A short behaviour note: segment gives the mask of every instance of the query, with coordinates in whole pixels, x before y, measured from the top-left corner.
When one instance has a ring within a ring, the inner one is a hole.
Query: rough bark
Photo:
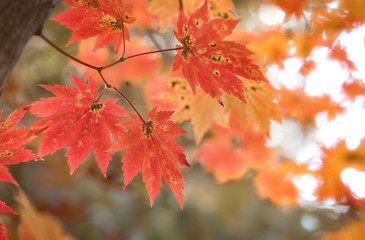
[[[48,18],[50,13],[59,0],[0,0],[0,94],[12,69],[29,39],[38,31],[42,29],[44,23]]]

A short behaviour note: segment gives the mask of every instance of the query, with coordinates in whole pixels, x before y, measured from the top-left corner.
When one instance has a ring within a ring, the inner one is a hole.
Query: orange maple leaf
[[[291,16],[289,15],[294,15],[298,18],[299,17],[303,14],[303,10],[304,10],[306,6],[307,0],[298,0],[294,1],[290,0],[270,0],[269,3],[271,2],[273,4],[283,9],[288,16],[287,17]]]
[[[184,148],[173,140],[186,133],[176,125],[169,119],[173,112],[165,111],[156,113],[156,107],[148,113],[147,122],[143,122],[137,115],[130,114],[131,119],[124,120],[119,126],[129,131],[120,131],[109,151],[113,152],[120,151],[127,149],[122,158],[124,177],[124,189],[138,172],[142,170],[142,174],[149,197],[151,206],[162,185],[161,177],[163,178],[174,194],[178,201],[182,209],[183,207],[183,190],[185,186],[185,181],[177,164],[184,166],[190,167],[183,152]]]
[[[253,127],[244,133],[239,123],[236,121],[231,123],[230,128],[226,128],[215,125],[213,129],[215,134],[213,138],[206,140],[197,153],[197,157],[207,171],[213,173],[218,183],[224,183],[233,180],[238,180],[242,178],[249,169],[260,169],[265,167],[274,160],[275,156],[274,150],[265,146],[267,138],[265,134]]]
[[[340,202],[345,202],[349,204],[354,203],[356,204],[356,201],[353,201],[354,196],[348,186],[343,183],[340,176],[343,170],[350,167],[357,169],[361,171],[365,171],[365,139],[360,144],[357,149],[353,150],[348,150],[346,146],[345,141],[341,141],[337,143],[334,147],[328,149],[322,148],[323,155],[322,158],[322,166],[316,173],[320,179],[320,183],[316,189],[315,193],[320,200],[324,200],[328,198],[333,198]]]
[[[338,61],[341,65],[344,68],[348,70],[357,70],[357,69],[354,64],[349,58],[348,53],[347,53],[345,48],[339,44],[337,44],[330,49],[329,57],[330,59]]]
[[[304,166],[298,165],[292,161],[284,161],[277,165],[272,168],[267,168],[259,171],[255,177],[253,183],[257,190],[259,198],[267,198],[271,200],[275,205],[280,206],[296,206],[299,198],[299,191],[295,185],[293,181],[294,176],[307,173],[308,169]]]
[[[360,80],[358,79],[351,82],[349,82],[347,81],[343,83],[342,88],[346,95],[353,101],[358,96],[365,95],[365,84]]]
[[[279,67],[283,68],[283,61],[289,57],[289,50],[290,46],[289,44],[290,36],[283,27],[279,26],[274,26],[269,28],[247,31],[240,29],[235,30],[229,39],[231,39],[246,45],[248,49],[249,49],[255,53],[253,56],[255,60],[260,62],[263,67],[270,64],[278,64]]]
[[[315,119],[316,114],[322,112],[327,111],[328,115],[328,119],[331,120],[335,118],[337,114],[342,113],[344,109],[340,104],[333,101],[329,95],[325,95],[320,97],[315,96],[313,97],[306,95],[303,89],[289,90],[285,88],[278,91],[280,96],[278,103],[280,112],[284,118],[293,118],[297,120],[303,124],[313,124]]]

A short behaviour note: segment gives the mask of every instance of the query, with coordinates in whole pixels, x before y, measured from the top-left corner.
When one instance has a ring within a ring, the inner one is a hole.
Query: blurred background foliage
[[[13,175],[39,213],[47,213],[59,221],[65,231],[77,239],[97,240],[102,239],[126,239],[133,240],[154,239],[159,240],[182,239],[216,240],[223,239],[282,240],[319,239],[325,231],[338,229],[346,221],[358,216],[357,210],[347,206],[331,205],[302,201],[298,207],[276,207],[268,200],[259,198],[252,184],[253,171],[249,171],[241,180],[220,184],[196,162],[194,139],[191,133],[179,139],[185,148],[188,161],[193,165],[190,169],[182,169],[186,182],[186,191],[183,212],[179,207],[176,200],[166,185],[155,200],[154,206],[150,207],[144,184],[139,174],[124,190],[120,161],[122,153],[114,154],[105,179],[91,154],[74,173],[70,176],[65,149],[58,150],[54,155],[45,157],[45,161],[31,162],[9,167]],[[38,84],[63,84],[70,85],[70,72],[81,74],[75,65],[41,39],[35,36],[28,44],[12,73],[0,101],[5,117],[15,108],[24,106],[42,97],[50,97],[51,93],[38,86]],[[47,21],[44,27],[44,34],[62,48],[72,54],[77,54],[78,44],[73,44],[65,48],[71,33],[55,21]],[[253,10],[263,1],[247,0],[236,0],[235,4],[242,18],[241,26],[253,28],[258,27],[262,24]],[[145,115],[148,108],[140,86],[131,84],[127,79],[119,86]],[[172,30],[162,30],[161,35],[151,31],[144,40],[168,47],[174,46]],[[0,192],[1,198],[16,210],[20,209],[12,196],[19,189],[7,183],[0,183]],[[18,239],[18,227],[21,217],[14,215],[2,216],[10,239]],[[164,66],[170,64],[173,56],[168,53],[163,55]],[[35,120],[33,116],[27,115],[21,124],[26,125]],[[302,147],[304,137],[298,137],[294,151]],[[28,147],[37,153],[37,141],[32,141]],[[64,10],[64,6],[60,4],[52,15]],[[182,125],[190,133],[192,128],[188,122]],[[138,30],[132,30],[131,35],[138,34]],[[111,92],[107,95],[116,97]]]

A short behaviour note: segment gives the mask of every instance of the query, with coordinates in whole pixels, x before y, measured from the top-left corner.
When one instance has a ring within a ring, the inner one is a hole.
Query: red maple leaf
[[[4,202],[0,201],[0,212],[5,212],[14,214],[18,214],[15,212],[9,207]],[[0,223],[0,239],[3,240],[8,240],[8,238],[5,232],[5,230],[3,224]]]
[[[3,240],[8,240],[7,236],[5,232],[4,226],[0,223],[0,239]]]
[[[125,24],[129,24],[134,22],[135,18],[131,16],[131,5],[124,5],[123,0],[80,0],[76,1],[72,0],[65,0],[63,3],[73,7],[50,19],[54,20],[64,25],[68,28],[75,29],[70,40],[66,46],[75,42],[92,37],[97,36],[95,45],[93,51],[110,45],[113,40],[114,42],[115,52],[117,53],[123,42],[123,38],[129,41],[129,34],[128,30],[125,26]]]
[[[39,158],[35,155],[29,150],[21,146],[26,143],[32,139],[35,133],[23,127],[15,129],[12,129],[24,115],[29,108],[30,107],[24,107],[16,110],[12,113],[5,119],[0,119],[0,181],[7,181],[12,183],[18,186],[18,184],[8,171],[8,169],[2,165],[6,164],[16,164],[20,162],[25,162],[30,160]],[[16,214],[11,208],[7,206],[4,202],[0,201],[0,212],[4,212]],[[8,239],[4,230],[4,226],[0,223],[0,239],[4,240]],[[3,111],[0,111],[0,115],[1,115]]]
[[[163,111],[156,113],[156,107],[148,114],[147,122],[143,122],[137,115],[130,114],[132,119],[125,119],[119,126],[129,130],[126,132],[124,131],[118,134],[110,150],[112,152],[121,151],[127,149],[122,158],[124,175],[124,189],[138,172],[142,170],[143,180],[145,182],[151,205],[152,206],[155,198],[162,186],[161,176],[164,179],[178,200],[181,208],[183,208],[183,194],[182,189],[184,189],[185,181],[177,164],[190,167],[183,152],[184,148],[174,141],[174,139],[186,133],[176,125],[169,119],[173,112],[171,111]]]
[[[206,0],[203,6],[188,18],[181,11],[179,17],[177,24],[178,32],[175,31],[175,35],[179,42],[183,44],[183,50],[176,55],[174,59],[173,69],[176,70],[182,68],[183,75],[186,77],[194,93],[195,93],[196,86],[200,85],[203,90],[211,96],[216,99],[222,104],[220,88],[229,94],[232,94],[245,102],[242,86],[242,81],[238,76],[253,80],[262,80],[266,81],[258,66],[252,63],[252,59],[249,58],[253,53],[244,46],[235,42],[223,40],[226,36],[230,35],[237,24],[239,20],[214,19],[209,22],[208,11],[208,4]]]
[[[70,169],[72,173],[85,157],[86,159],[92,147],[96,159],[104,175],[106,175],[106,169],[111,158],[110,153],[105,151],[111,146],[110,134],[118,127],[114,125],[120,122],[117,116],[123,116],[128,113],[122,106],[115,104],[118,99],[107,99],[104,101],[96,101],[98,88],[92,78],[90,78],[88,84],[83,79],[71,74],[73,85],[77,88],[57,85],[53,86],[41,85],[44,88],[54,93],[57,97],[43,98],[39,101],[35,102],[31,106],[30,112],[44,118],[37,121],[33,128],[42,128],[47,127],[43,134],[40,144],[38,155],[43,156],[52,153],[66,145],[70,148],[68,152]]]
[[[30,107],[25,107],[20,109],[16,110],[5,119],[0,119],[0,181],[7,181],[12,183],[18,185],[9,172],[7,168],[2,165],[9,164],[15,164],[28,161],[32,159],[40,159],[35,155],[29,150],[21,146],[26,143],[32,139],[33,135],[29,130],[23,127],[15,129],[12,129],[18,122],[23,116],[26,111]],[[0,111],[1,116],[2,111]]]
[[[16,212],[14,212],[11,208],[7,206],[5,202],[1,201],[0,202],[0,212],[4,212],[9,213],[16,214]],[[2,239],[1,237],[0,239]]]

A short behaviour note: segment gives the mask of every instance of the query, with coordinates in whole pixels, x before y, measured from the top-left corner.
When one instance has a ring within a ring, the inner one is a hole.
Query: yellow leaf
[[[17,194],[16,198],[20,206],[19,209],[19,213],[21,221],[19,228],[20,239],[25,240],[62,240],[74,240],[74,238],[66,233],[65,233],[60,224],[54,217],[46,213],[41,213],[34,208],[24,193],[21,191]]]
[[[204,136],[212,126],[213,122],[226,127],[228,123],[228,115],[220,104],[214,99],[199,89],[197,89],[196,94],[193,93],[188,83],[184,78],[177,77],[169,80],[170,91],[162,96],[167,101],[172,102],[173,108],[175,112],[172,117],[173,121],[181,123],[190,120],[193,126],[193,130],[196,140],[196,144],[199,144]]]
[[[273,120],[281,122],[281,119],[276,103],[273,102],[274,98],[274,89],[267,83],[260,81],[243,81],[243,86],[245,97],[247,104],[244,103],[235,97],[229,95],[225,104],[227,106],[227,110],[231,112],[238,117],[244,129],[247,129],[253,123],[258,125],[261,129],[265,133],[269,134],[270,130],[270,121]]]

